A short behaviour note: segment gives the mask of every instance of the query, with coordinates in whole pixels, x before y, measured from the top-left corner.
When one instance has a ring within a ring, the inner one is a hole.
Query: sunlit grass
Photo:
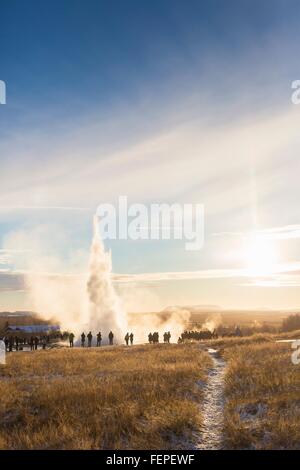
[[[184,439],[191,439],[193,432],[198,430],[201,424],[201,413],[199,407],[203,393],[195,383],[199,380],[206,382],[206,369],[210,364],[210,358],[195,345],[148,345],[130,348],[94,349],[89,350],[73,349],[42,351],[31,353],[14,353],[8,356],[8,364],[1,369],[0,382],[0,447],[6,449],[159,449],[182,448],[187,445]]]
[[[278,449],[300,449],[300,366],[293,365],[291,361],[291,345],[287,343],[278,343],[272,342],[254,342],[247,344],[230,347],[225,346],[224,355],[228,362],[227,372],[225,378],[225,396],[226,400],[225,415],[225,430],[226,444],[227,448]]]

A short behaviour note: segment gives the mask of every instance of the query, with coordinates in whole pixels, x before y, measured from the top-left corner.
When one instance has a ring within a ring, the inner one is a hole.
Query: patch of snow
[[[237,407],[237,411],[241,420],[244,421],[251,421],[262,418],[266,415],[267,411],[267,405],[260,403],[248,403],[250,404],[241,405]]]
[[[200,450],[217,450],[222,449],[223,443],[223,432],[224,410],[224,386],[225,362],[218,354],[216,350],[209,348],[208,351],[212,359],[214,364],[212,369],[210,369],[207,382],[203,388],[204,396],[202,409],[203,423],[200,436],[200,441],[196,448]]]

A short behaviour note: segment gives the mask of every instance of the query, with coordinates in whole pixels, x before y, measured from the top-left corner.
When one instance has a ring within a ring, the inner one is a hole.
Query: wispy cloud
[[[25,285],[25,279],[23,274],[14,272],[9,272],[1,271],[0,269],[0,292],[17,291],[21,291],[25,290],[26,286]]]
[[[248,278],[252,279],[258,277],[253,270],[245,268],[237,269],[233,268],[231,269],[211,269],[195,271],[166,272],[154,273],[130,274],[113,274],[113,280],[120,282],[150,282],[167,281],[205,279],[209,279]],[[286,274],[294,273],[295,274],[300,273],[300,262],[291,262],[287,263],[279,264],[272,266],[272,270],[261,275],[261,279],[273,278],[274,275],[279,274],[283,277]]]
[[[39,210],[70,211],[85,211],[92,212],[96,210],[88,207],[84,207],[62,206],[39,206],[13,205],[0,205],[0,211],[22,210]]]
[[[246,238],[256,236],[264,239],[275,240],[281,240],[296,239],[300,238],[300,224],[294,224],[288,225],[268,228],[260,230],[254,230],[250,232],[232,232],[228,231],[222,232],[217,232],[212,234],[213,237],[227,237]]]
[[[276,282],[287,286],[292,285],[294,280],[300,278],[300,261],[291,263],[279,264],[273,267],[272,272],[256,277],[254,272],[248,269],[212,269],[193,271],[154,272],[133,274],[123,273],[112,273],[112,278],[115,283],[148,283],[166,281],[170,281],[224,279],[234,278],[236,279],[249,278],[249,282],[240,285],[258,286],[269,285]],[[0,285],[3,279],[6,285],[12,290],[16,279],[18,287],[21,279],[26,279],[29,275],[31,279],[37,278],[60,279],[68,282],[86,280],[88,275],[88,272],[76,273],[48,272],[44,271],[6,271],[0,271]]]
[[[267,279],[263,278],[259,279],[253,279],[246,282],[240,284],[241,286],[248,287],[274,288],[287,288],[300,287],[300,275],[276,275]]]
[[[30,252],[30,250],[16,249],[0,249],[0,265],[9,266],[12,264],[13,260],[13,256],[16,255]],[[1,267],[0,269],[1,271]]]

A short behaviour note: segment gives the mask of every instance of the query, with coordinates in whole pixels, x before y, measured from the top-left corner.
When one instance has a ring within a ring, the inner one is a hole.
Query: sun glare
[[[250,273],[252,275],[266,275],[272,273],[276,264],[278,263],[276,250],[271,240],[267,240],[259,237],[253,237],[247,244],[244,251],[244,261],[246,268]]]

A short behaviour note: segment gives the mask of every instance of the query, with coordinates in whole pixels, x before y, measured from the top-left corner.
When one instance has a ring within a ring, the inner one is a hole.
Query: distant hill
[[[194,328],[192,327],[202,325],[208,321],[212,321],[225,326],[234,326],[234,325],[259,327],[265,324],[271,325],[275,327],[279,327],[284,319],[292,313],[296,313],[300,310],[295,309],[291,311],[290,309],[282,310],[274,310],[265,308],[251,309],[225,309],[217,305],[179,305],[169,306],[159,312],[136,312],[129,314],[132,316],[146,317],[150,315],[161,316],[175,314],[180,311],[186,311],[190,312],[189,328]]]
[[[221,307],[217,305],[211,305],[207,304],[209,305],[194,305],[174,306],[169,306],[164,309],[163,312],[181,309],[190,311],[191,313],[198,312],[216,312],[222,311],[222,307]]]
[[[35,325],[40,324],[40,325],[52,323],[51,319],[46,319],[41,317],[38,313],[30,311],[13,311],[15,312],[2,311],[0,314],[0,332],[4,330],[7,326],[7,323],[9,326],[30,325]]]
[[[36,317],[40,316],[35,312],[29,311],[16,311],[12,312],[5,311],[1,312],[0,313],[0,317],[21,317]]]

